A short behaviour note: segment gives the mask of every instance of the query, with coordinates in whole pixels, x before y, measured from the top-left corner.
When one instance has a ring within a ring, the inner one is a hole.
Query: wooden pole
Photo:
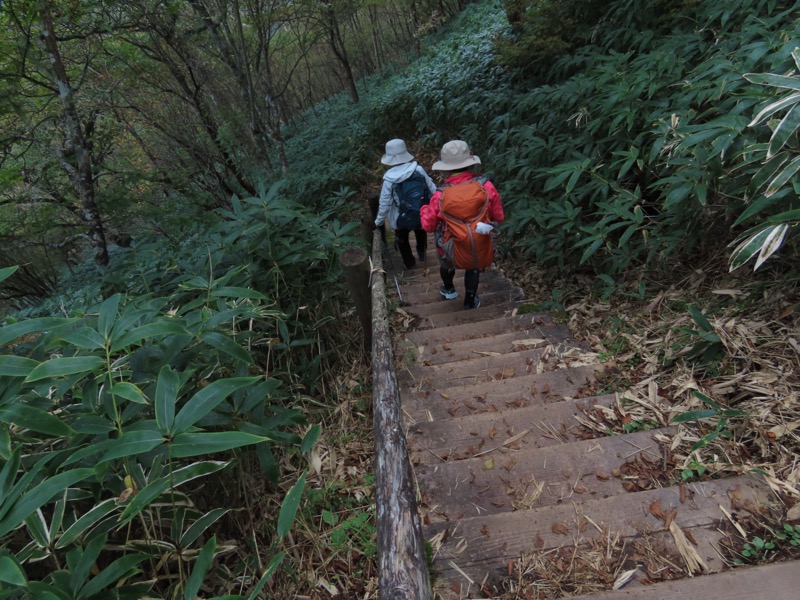
[[[409,461],[400,405],[400,400],[393,362],[384,277],[375,271],[372,278],[372,362],[374,433],[376,453],[376,515],[379,596],[380,600],[431,600],[432,596],[411,466]],[[373,264],[382,266],[382,242],[379,230],[373,233]]]
[[[372,342],[372,331],[371,296],[369,287],[370,273],[369,257],[366,251],[359,247],[349,247],[339,256],[339,263],[343,270],[356,310],[364,335],[366,349],[370,349]]]

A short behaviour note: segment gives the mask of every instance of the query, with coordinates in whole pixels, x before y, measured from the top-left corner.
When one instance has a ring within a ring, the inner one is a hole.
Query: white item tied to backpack
[[[476,225],[476,232],[479,234],[488,234],[495,228],[491,224],[482,222],[481,222]]]

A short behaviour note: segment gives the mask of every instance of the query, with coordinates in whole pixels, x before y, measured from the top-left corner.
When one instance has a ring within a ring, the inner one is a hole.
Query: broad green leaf
[[[760,229],[745,239],[733,250],[729,263],[729,270],[732,271],[746,263],[760,252],[762,245],[768,236],[771,228],[768,225],[766,228]]]
[[[703,314],[699,310],[692,306],[688,306],[688,310],[694,322],[704,331],[709,332],[713,332],[713,328],[710,323]]]
[[[295,485],[291,488],[282,502],[278,517],[277,530],[278,537],[282,539],[290,530],[300,503],[305,486],[306,474],[305,470]]]
[[[64,600],[62,596],[64,592],[59,588],[53,585],[48,585],[41,581],[34,580],[29,582],[29,586],[31,594],[30,595],[37,600]]]
[[[309,430],[304,437],[301,444],[300,449],[301,453],[306,453],[310,451],[313,447],[319,437],[321,433],[321,426],[318,424],[314,424]]]
[[[182,433],[175,436],[171,444],[171,456],[176,459],[215,453],[262,442],[269,441],[270,438],[234,431],[221,432]]]
[[[80,356],[78,357],[67,357],[52,359],[41,363],[26,377],[25,382],[30,382],[39,381],[45,379],[59,377],[81,373],[92,373],[104,365],[104,360],[98,356]]]
[[[132,575],[140,571],[134,568],[138,564],[150,558],[148,554],[137,553],[123,556],[117,559],[107,566],[96,576],[89,581],[77,595],[78,599],[88,598]]]
[[[108,339],[109,335],[116,320],[118,308],[121,300],[121,294],[115,294],[104,301],[100,306],[98,318],[98,329],[99,333],[104,339]]]
[[[714,409],[719,411],[721,408],[719,404],[704,393],[695,390],[692,395],[699,399],[708,406]]]
[[[793,107],[783,118],[773,132],[772,136],[769,143],[767,155],[768,159],[776,155],[800,126],[800,104]]]
[[[5,461],[9,461],[12,455],[11,442],[10,434],[8,428],[0,428],[0,457]]]
[[[54,437],[68,437],[76,433],[72,428],[57,417],[48,412],[38,408],[20,403],[6,405],[0,408],[0,421]]]
[[[742,76],[747,80],[752,83],[760,84],[783,89],[795,90],[800,91],[800,79],[791,77],[766,73],[761,74],[753,73],[747,73]]]
[[[213,382],[198,392],[181,408],[174,421],[173,431],[179,433],[184,432],[208,414],[230,394],[240,389],[253,384],[260,380],[260,377],[243,377],[218,380]]]
[[[7,584],[19,587],[27,587],[28,583],[26,575],[20,565],[10,556],[0,556],[0,581]]]
[[[99,503],[84,514],[64,531],[56,542],[55,547],[58,549],[63,548],[68,546],[79,537],[82,536],[91,529],[105,517],[114,511],[117,510],[118,506],[116,498],[110,498]]]
[[[216,547],[216,537],[212,536],[209,540],[203,547],[196,560],[191,573],[186,583],[183,594],[184,600],[195,600],[209,568],[214,558]]]
[[[260,592],[269,580],[271,576],[275,573],[286,555],[285,552],[281,551],[272,558],[264,573],[255,586],[248,597],[248,600],[256,600],[259,596]]]
[[[750,204],[737,218],[733,225],[736,226],[740,225],[751,217],[759,213],[786,196],[788,189],[784,189],[782,193],[773,194],[772,196],[768,197],[762,195],[753,200]]]
[[[580,260],[580,264],[584,264],[600,247],[603,243],[603,239],[595,239],[586,249],[583,254]]]
[[[25,518],[24,522],[28,531],[38,545],[42,548],[48,548],[50,543],[50,538],[48,534],[48,527],[41,509],[37,509],[34,513]]]
[[[750,194],[754,195],[765,185],[776,177],[778,172],[787,164],[790,158],[789,153],[783,152],[766,161],[753,176],[748,187]]]
[[[79,348],[91,350],[104,348],[105,344],[104,338],[95,330],[89,327],[84,327],[72,332],[68,333],[63,336],[64,340]]]
[[[95,470],[86,468],[80,468],[57,474],[43,481],[22,495],[0,521],[0,538],[20,525],[26,517],[34,512],[39,508],[49,502],[68,487],[93,476]]]
[[[768,217],[767,221],[770,223],[788,223],[793,225],[800,220],[800,209],[794,209],[785,211],[775,215]]]
[[[20,267],[16,266],[12,266],[10,267],[0,268],[0,282],[4,281],[12,275]]]
[[[141,389],[134,384],[129,382],[123,382],[113,385],[109,390],[110,394],[126,399],[135,403],[147,405],[148,401]]]
[[[3,466],[2,471],[0,471],[0,506],[4,505],[7,499],[8,494],[12,489],[20,466],[22,449],[20,445],[17,444],[9,460]]]
[[[182,548],[188,548],[215,522],[231,510],[219,508],[208,512],[196,520],[180,537],[180,544]]]
[[[232,287],[222,287],[215,290],[210,293],[210,297],[228,297],[252,299],[267,301],[269,297],[258,291],[246,288],[236,287]]]
[[[166,441],[163,435],[159,432],[146,430],[144,431],[128,431],[124,433],[117,439],[113,440],[113,444],[109,450],[104,454],[98,462],[105,462],[116,459],[131,456],[148,452],[156,448]]]
[[[160,431],[164,434],[172,434],[175,420],[175,409],[180,383],[180,377],[169,365],[165,365],[159,373],[156,388],[154,401],[156,422]]]
[[[203,333],[200,337],[201,341],[206,343],[220,351],[230,356],[247,364],[252,364],[253,360],[252,355],[230,338],[218,332],[211,331]]]
[[[99,433],[110,433],[117,428],[114,422],[105,417],[97,415],[85,415],[76,419],[72,423],[72,428],[79,433],[85,433],[91,435],[95,435]]]
[[[758,269],[762,264],[780,248],[790,227],[788,224],[779,224],[771,227],[771,231],[767,236],[763,243],[754,267],[754,271]]]
[[[50,522],[48,534],[48,539],[52,541],[56,536],[62,525],[66,508],[66,504],[68,499],[68,490],[65,491],[60,500],[56,503],[52,514],[50,518]]]
[[[772,196],[792,179],[800,169],[800,156],[793,159],[769,184],[764,195],[768,198]]]
[[[31,334],[41,334],[56,328],[74,323],[76,319],[46,317],[42,318],[32,319],[4,326],[0,330],[0,346],[3,346],[23,336]]]
[[[145,339],[167,336],[168,335],[187,335],[187,328],[179,322],[171,320],[160,320],[155,322],[146,324],[125,332],[119,337],[112,340],[111,350],[115,352],[136,344]]]
[[[705,409],[703,410],[688,411],[674,416],[671,420],[672,423],[680,423],[699,420],[714,417],[718,415],[718,411],[711,409]]]
[[[800,93],[796,93],[771,103],[762,109],[752,120],[747,126],[752,127],[772,116],[774,113],[794,105],[800,101]]]
[[[107,535],[104,534],[92,540],[86,545],[82,552],[78,551],[68,553],[69,586],[73,595],[77,595],[80,590],[85,586],[89,578],[92,568],[99,557],[107,540]]]
[[[13,355],[0,355],[0,376],[21,377],[27,377],[34,368],[40,364],[38,361],[25,357]]]
[[[227,466],[230,462],[212,461],[195,463],[174,471],[169,475],[150,482],[134,496],[120,517],[119,527],[123,527],[153,501],[169,489],[173,489],[184,483],[216,472]]]

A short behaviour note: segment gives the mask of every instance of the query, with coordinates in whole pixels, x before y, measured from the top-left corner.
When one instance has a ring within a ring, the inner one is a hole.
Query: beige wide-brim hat
[[[382,164],[391,166],[403,164],[412,161],[414,157],[407,150],[405,142],[401,139],[393,139],[386,143],[385,149],[385,153],[381,160]]]
[[[439,160],[432,165],[432,170],[447,171],[460,169],[481,163],[480,158],[472,153],[467,143],[460,140],[454,140],[448,142],[442,147]]]

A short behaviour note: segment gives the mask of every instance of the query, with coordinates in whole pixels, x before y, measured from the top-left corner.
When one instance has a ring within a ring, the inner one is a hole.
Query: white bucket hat
[[[385,149],[385,153],[381,160],[382,164],[391,166],[403,164],[412,161],[414,157],[407,150],[405,142],[401,139],[393,139],[386,143]]]
[[[471,166],[477,164],[481,164],[480,158],[472,153],[467,143],[460,140],[455,140],[447,142],[442,148],[440,155],[441,160],[435,162],[432,166],[432,170],[448,171],[455,170]]]

